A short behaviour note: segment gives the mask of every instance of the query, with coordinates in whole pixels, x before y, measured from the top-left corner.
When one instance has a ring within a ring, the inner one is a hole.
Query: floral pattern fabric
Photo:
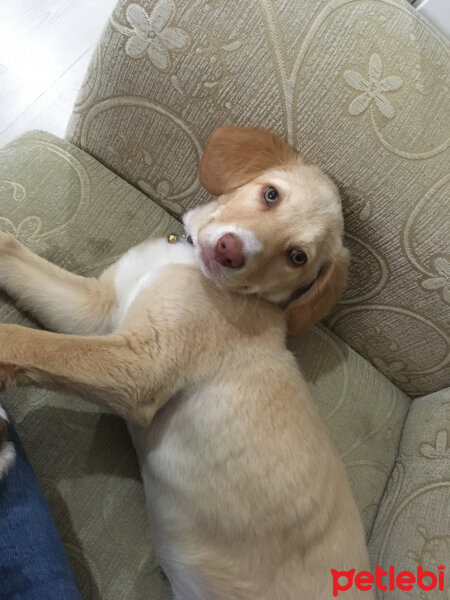
[[[149,16],[139,4],[129,4],[126,13],[126,17],[132,28],[131,31],[121,26],[117,26],[118,30],[129,36],[125,49],[128,55],[133,58],[140,58],[145,53],[156,68],[165,71],[171,67],[170,51],[182,50],[189,44],[189,36],[182,30],[167,26],[174,11],[173,3],[166,0],[161,0],[153,9]]]
[[[352,253],[350,281],[344,298],[326,322],[332,330],[411,396],[423,395],[450,385],[449,302],[450,227],[448,217],[450,191],[449,160],[450,48],[447,42],[403,0],[292,0],[282,3],[271,0],[195,0],[175,3],[171,0],[120,0],[99,46],[75,107],[69,130],[69,139],[98,158],[178,218],[187,209],[208,199],[196,177],[199,160],[207,137],[217,125],[228,123],[269,127],[329,173],[341,188],[346,224],[346,242]]]
[[[424,569],[436,573],[438,565],[449,565],[450,556],[450,388],[413,401],[401,437],[399,452],[382,500],[369,541],[369,554],[373,565],[381,564],[386,570],[389,565],[395,565],[396,572],[407,571],[415,573],[419,565]],[[406,600],[410,598],[421,600],[448,600],[450,596],[450,583],[446,575],[446,583],[443,590],[434,589],[425,593],[417,589],[411,592],[393,591],[378,591],[378,600]]]
[[[76,398],[36,388],[18,388],[2,393],[2,401],[17,429],[53,513],[84,600],[165,600],[171,597],[168,584],[160,570],[148,535],[144,493],[135,455],[124,421]],[[0,227],[17,236],[32,250],[70,271],[85,275],[97,275],[132,246],[150,237],[158,237],[183,230],[180,223],[138,191],[79,149],[48,134],[34,133],[22,137],[0,151],[0,177],[15,183],[0,189]],[[291,347],[346,468],[367,535],[371,531],[385,487],[394,464],[400,436],[410,403],[409,398],[325,327],[315,327],[298,340],[291,340]],[[0,321],[32,325],[13,303],[4,298],[0,304]],[[26,194],[26,200],[18,202],[14,195],[15,188]],[[438,442],[436,451],[442,452],[442,441]]]
[[[403,82],[401,78],[394,75],[381,79],[382,68],[381,59],[378,54],[374,54],[370,57],[369,68],[369,76],[366,80],[357,72],[350,70],[344,73],[345,79],[349,86],[363,93],[357,96],[349,105],[348,110],[351,115],[358,115],[365,111],[373,100],[381,113],[391,119],[394,115],[394,110],[391,104],[385,95],[388,92],[394,91],[398,89],[402,86]]]
[[[2,393],[2,402],[22,441],[36,476],[49,504],[81,593],[83,600],[148,600],[150,591],[152,600],[170,599],[168,584],[160,570],[149,540],[143,487],[135,454],[124,421],[76,398],[31,387],[8,390]],[[14,236],[34,252],[73,272],[88,276],[98,275],[132,246],[152,236],[161,237],[169,231],[182,232],[180,224],[143,195],[79,149],[48,134],[34,133],[22,137],[0,150],[0,181],[8,181],[7,185],[0,185],[0,229]],[[0,321],[35,326],[5,295],[0,302]]]

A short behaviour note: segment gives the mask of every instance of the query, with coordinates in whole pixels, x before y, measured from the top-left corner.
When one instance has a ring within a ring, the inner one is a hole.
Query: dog
[[[318,167],[307,163],[274,134],[263,129],[226,126],[215,131],[209,139],[200,163],[199,181],[216,199],[185,214],[186,240],[175,244],[163,239],[146,242],[130,250],[96,280],[71,274],[35,255],[4,233],[0,239],[0,286],[22,307],[34,315],[50,332],[11,325],[0,325],[0,382],[4,387],[31,384],[77,394],[88,401],[111,408],[127,420],[143,474],[152,540],[176,600],[329,600],[333,596],[331,571],[369,570],[362,523],[342,464],[323,425],[292,354],[286,349],[286,335],[299,335],[330,311],[345,287],[350,254],[344,247],[342,208],[337,188]],[[371,598],[370,593],[351,588],[343,596],[348,599]]]

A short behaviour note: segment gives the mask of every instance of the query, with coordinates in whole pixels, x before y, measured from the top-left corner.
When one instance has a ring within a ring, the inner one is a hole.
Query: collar
[[[326,272],[330,266],[330,263],[326,263],[321,266],[318,273],[314,279],[306,285],[299,288],[292,293],[287,300],[279,304],[283,307],[287,307],[290,303],[300,299],[303,295],[307,294],[314,285]]]
[[[167,236],[167,240],[170,244],[183,243],[187,243],[191,245],[193,245],[193,240],[191,235],[179,234],[175,233],[171,233]]]

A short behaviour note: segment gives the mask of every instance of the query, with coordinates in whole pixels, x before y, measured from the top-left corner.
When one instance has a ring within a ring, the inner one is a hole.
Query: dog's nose
[[[218,241],[214,249],[214,259],[222,266],[230,268],[240,268],[244,265],[245,261],[243,253],[243,242],[238,236],[233,233],[225,233]]]

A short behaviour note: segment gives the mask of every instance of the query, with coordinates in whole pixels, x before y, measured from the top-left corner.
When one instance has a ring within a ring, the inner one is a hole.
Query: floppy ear
[[[207,142],[205,150],[200,162],[199,177],[201,185],[212,195],[219,196],[228,192],[252,180],[262,172],[273,167],[280,166],[300,160],[296,153],[276,135],[264,129],[229,126],[223,126],[214,131]]]
[[[328,314],[340,298],[347,281],[349,262],[349,252],[343,246],[337,258],[333,263],[325,265],[312,285],[300,298],[290,303],[285,310],[287,322],[287,331],[289,337],[295,337],[303,334],[306,330]]]

